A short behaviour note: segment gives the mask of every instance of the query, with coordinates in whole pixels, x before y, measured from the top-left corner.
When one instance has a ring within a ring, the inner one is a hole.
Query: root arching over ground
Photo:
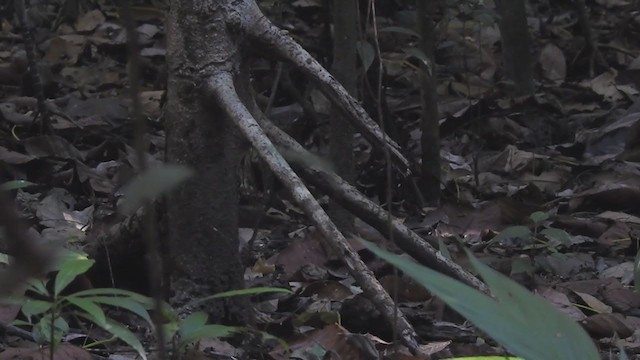
[[[222,170],[228,174],[233,170],[233,157],[229,139],[238,139],[238,132],[247,140],[278,179],[285,185],[295,200],[317,227],[330,247],[342,258],[357,283],[388,321],[393,324],[404,344],[415,353],[419,352],[418,339],[414,329],[402,314],[398,314],[393,301],[310,192],[282,154],[305,152],[302,147],[273,125],[260,112],[253,99],[246,69],[243,49],[248,46],[260,49],[262,54],[291,64],[312,80],[333,104],[372,145],[389,152],[393,164],[401,173],[408,175],[409,163],[401,153],[398,145],[390,139],[330,73],[284,31],[278,28],[267,19],[253,0],[184,1],[174,0],[169,21],[168,59],[170,69],[168,115],[168,160],[196,166],[223,166]],[[384,232],[385,211],[358,194],[338,177],[306,160],[313,156],[306,155],[288,158],[307,177],[320,179],[315,185],[322,188],[343,205]],[[440,254],[427,242],[401,224],[395,222],[390,229],[405,250],[410,250],[420,261],[451,275],[478,289],[486,291],[484,285],[474,277]],[[209,197],[221,196],[224,189],[192,199],[194,195],[186,190],[177,194],[169,203],[170,239],[182,239],[199,224],[181,214],[198,207],[198,201],[206,202]],[[211,231],[212,236],[219,236],[218,240],[232,247],[233,224],[226,222],[196,231],[191,238],[195,247]],[[231,180],[219,174],[213,179],[198,179],[195,184],[203,186],[219,186],[218,181]],[[186,276],[200,277],[203,270],[200,264],[191,269],[184,269]],[[192,153],[194,151],[208,151],[227,160],[215,159]],[[203,136],[209,132],[221,137],[214,141]],[[180,256],[180,248],[175,245],[175,256]],[[200,254],[201,260],[207,261],[206,255]],[[199,98],[199,104],[193,101],[195,95]],[[211,251],[224,251],[221,246]],[[197,131],[203,134],[194,134],[189,131]],[[200,216],[209,216],[206,211]]]

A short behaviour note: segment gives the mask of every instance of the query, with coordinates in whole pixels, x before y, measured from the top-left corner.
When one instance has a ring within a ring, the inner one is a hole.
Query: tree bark
[[[167,208],[169,226],[168,245],[171,269],[171,280],[175,303],[181,305],[191,300],[220,292],[243,287],[243,273],[238,248],[238,170],[241,142],[236,131],[223,112],[214,104],[204,102],[199,89],[203,80],[222,68],[238,69],[241,60],[236,48],[234,36],[227,27],[228,1],[198,0],[172,0],[168,21],[167,55],[169,71],[166,117],[167,147],[167,161],[189,166],[196,170],[197,174],[169,196]],[[208,302],[203,305],[214,321],[243,322],[247,321],[247,309],[238,297],[226,300]],[[249,83],[244,79],[237,87],[249,89]]]
[[[254,118],[261,116],[251,96],[247,70],[242,67],[242,47],[257,45],[297,67],[320,85],[320,89],[363,134],[374,146],[386,148],[397,165],[405,174],[409,174],[408,163],[394,142],[373,122],[360,105],[325,69],[285,32],[274,26],[261,12],[254,0],[173,0],[168,23],[168,50],[169,80],[167,114],[167,160],[194,167],[199,174],[172,194],[168,200],[170,258],[174,260],[173,280],[174,300],[187,302],[199,297],[242,286],[242,274],[238,253],[237,226],[237,169],[240,142],[233,128],[238,128],[278,178],[287,188],[296,202],[319,229],[328,245],[339,255],[360,287],[386,319],[399,329],[402,342],[415,354],[423,354],[417,343],[417,334],[403,314],[395,314],[397,309],[392,300],[297,176],[266,136]],[[236,301],[225,303],[213,303],[206,309],[217,319],[245,320],[247,316],[246,307]]]
[[[496,0],[496,8],[499,15],[500,15],[499,24],[502,40],[502,45],[503,59],[505,72],[507,77],[514,82],[515,91],[517,95],[528,95],[532,93],[534,89],[533,76],[533,58],[531,52],[531,46],[532,42],[527,23],[525,0]]]
[[[356,0],[332,0],[332,7],[333,23],[334,27],[333,36],[333,55],[332,72],[335,77],[352,96],[356,97],[357,76],[356,69],[356,63],[357,59],[356,46],[358,31],[358,5]],[[339,111],[334,111],[330,120],[330,154],[336,173],[351,184],[355,179],[355,169],[353,151],[353,140],[354,132],[353,128],[346,120]],[[353,232],[354,217],[337,203],[330,203],[329,214],[338,227],[343,231]]]
[[[435,29],[434,20],[436,0],[417,0],[418,32],[421,36],[420,47],[430,62],[421,64],[421,80],[422,84],[421,93],[422,107],[421,130],[421,148],[422,152],[421,163],[421,175],[420,190],[427,206],[437,206],[440,198],[441,167],[440,154],[440,138],[436,84],[436,74],[434,50],[435,46]]]

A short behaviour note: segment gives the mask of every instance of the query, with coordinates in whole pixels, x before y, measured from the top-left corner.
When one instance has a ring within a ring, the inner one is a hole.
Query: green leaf
[[[263,342],[269,341],[270,340],[274,340],[279,343],[280,346],[287,352],[289,352],[289,346],[286,341],[278,337],[272,335],[268,333],[262,331],[258,331],[258,333],[262,336]]]
[[[67,286],[79,275],[85,273],[88,269],[92,267],[95,262],[96,261],[89,259],[86,255],[78,254],[73,258],[68,258],[61,264],[55,280],[54,295],[59,295],[62,290]]]
[[[543,229],[540,233],[550,239],[554,239],[557,240],[564,245],[568,246],[572,244],[572,237],[565,231],[561,229],[553,228],[545,228],[547,229]]]
[[[53,322],[53,333],[52,331],[51,316],[47,316],[40,319],[40,321],[36,324],[32,330],[32,334],[37,343],[42,344],[48,344],[54,347],[61,342],[63,337],[68,333],[69,327],[66,321],[60,317],[56,317]]]
[[[33,327],[31,326],[35,325],[30,322],[24,320],[16,319],[11,322],[11,325],[18,326]]]
[[[512,226],[506,228],[491,240],[491,242],[500,242],[503,240],[511,238],[526,239],[530,237],[532,233],[528,227],[524,226]]]
[[[94,302],[84,298],[71,297],[67,297],[65,300],[71,304],[72,304],[89,314],[99,322],[106,325],[106,317],[101,307]]]
[[[226,326],[222,325],[205,325],[191,331],[188,336],[181,337],[180,342],[180,347],[182,348],[196,341],[201,340],[207,338],[215,338],[224,337],[244,330],[243,328]]]
[[[14,181],[9,181],[4,183],[0,185],[0,191],[7,191],[20,189],[32,186],[38,185],[38,184],[23,180],[12,180]]]
[[[179,330],[181,338],[184,338],[189,336],[197,330],[206,325],[208,317],[207,313],[201,312],[194,312],[188,316],[188,317],[181,321],[180,330]]]
[[[9,255],[8,255],[4,253],[0,253],[0,265],[1,265],[5,266],[10,264],[10,259]],[[2,236],[0,233],[0,240],[2,240]]]
[[[186,167],[179,165],[167,164],[149,169],[137,177],[126,187],[124,199],[120,205],[120,211],[126,215],[131,215],[146,202],[150,201],[168,192],[193,175],[193,171]]]
[[[124,309],[129,311],[139,316],[145,320],[150,324],[148,325],[155,326],[147,310],[144,305],[134,299],[125,297],[94,296],[78,297],[77,294],[73,294],[67,298],[72,299],[80,299],[103,304]]]
[[[431,65],[431,63],[427,55],[421,50],[417,48],[413,47],[408,47],[410,48],[403,48],[402,51],[407,55],[410,57],[414,57],[416,58],[425,65],[429,70],[430,75],[432,70]]]
[[[147,360],[145,349],[137,338],[132,332],[116,322],[111,319],[107,318],[105,323],[100,323],[100,321],[88,313],[81,313],[77,315],[84,317],[118,338],[124,342],[136,351],[140,356],[143,360]]]
[[[263,287],[257,287],[255,288],[233,290],[220,293],[199,299],[194,300],[189,304],[196,304],[210,300],[214,299],[232,297],[236,296],[255,295],[266,293],[292,293],[290,290],[281,288]]]
[[[529,218],[536,224],[537,224],[548,219],[549,219],[549,214],[545,212],[539,211],[533,212],[535,213],[530,214]]]
[[[500,356],[475,356],[473,357],[464,357],[452,358],[442,359],[445,360],[525,360],[521,358],[512,357]]]
[[[510,279],[481,263],[469,253],[471,263],[486,282],[496,299],[494,299],[458,281],[378,248],[371,244],[366,244],[371,251],[400,269],[418,282],[514,354],[529,360],[561,359],[566,360],[599,360],[598,352],[590,338],[580,326],[542,299],[537,297]]]
[[[379,32],[390,32],[413,36],[418,38],[422,38],[421,37],[418,33],[411,29],[402,27],[394,26],[388,26],[390,27],[386,27],[379,29]]]
[[[46,287],[47,282],[46,280],[38,279],[31,279],[27,280],[28,285],[29,283],[28,289],[39,294],[43,296],[47,296],[49,295],[49,291]]]
[[[600,359],[597,350],[593,342],[582,327],[544,300],[531,294],[528,290],[479,261],[467,250],[469,257],[476,270],[485,281],[498,301],[510,311],[514,325],[520,320],[520,331],[510,336],[510,331],[506,331],[497,327],[498,331],[494,329],[494,333],[505,332],[501,336],[504,340],[503,345],[517,355],[530,359]]]
[[[90,296],[104,296],[123,297],[127,297],[139,303],[147,309],[153,308],[154,304],[153,299],[143,295],[130,291],[121,289],[109,288],[95,288],[97,289],[92,289],[80,291],[73,294],[73,296],[81,297]]]
[[[178,332],[180,331],[179,324],[176,322],[169,322],[161,325],[163,329],[163,335],[165,339],[165,343],[169,343],[169,344],[173,343],[173,340]]]
[[[369,42],[365,41],[358,41],[356,44],[357,51],[360,59],[362,63],[364,71],[367,71],[372,64],[375,58],[375,51],[373,47]]]
[[[39,315],[48,311],[52,308],[53,304],[52,302],[44,301],[40,300],[28,299],[24,304],[21,309],[24,315],[28,317]]]
[[[527,257],[518,257],[513,260],[511,266],[511,270],[510,274],[513,275],[523,273],[533,275],[535,268],[532,263],[531,258]]]

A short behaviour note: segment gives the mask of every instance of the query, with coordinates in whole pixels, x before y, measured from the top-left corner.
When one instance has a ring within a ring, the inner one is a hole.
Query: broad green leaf
[[[513,324],[521,320],[519,331],[512,335],[508,332],[493,329],[493,333],[499,334],[502,340],[495,336],[494,338],[515,354],[531,360],[540,359],[600,359],[598,352],[593,342],[582,327],[544,300],[531,294],[528,290],[477,260],[471,253],[467,251],[470,261],[487,284],[498,301],[512,314]]]
[[[391,32],[398,33],[406,35],[414,36],[418,38],[422,38],[421,37],[418,33],[411,29],[402,27],[394,26],[388,26],[390,27],[386,27],[379,29],[379,32]]]
[[[126,187],[124,199],[120,205],[120,211],[126,215],[131,215],[146,202],[154,199],[168,192],[193,175],[193,171],[186,167],[180,165],[168,164],[149,169],[136,178]]]
[[[180,347],[183,347],[193,342],[204,339],[209,338],[215,338],[224,337],[244,330],[243,328],[226,326],[222,325],[205,325],[193,330],[188,336],[181,337],[180,342]]]
[[[188,317],[181,321],[180,328],[180,337],[184,338],[188,337],[197,330],[205,326],[208,318],[207,314],[203,312],[194,312],[188,316]]]
[[[468,319],[511,352],[528,360],[547,360],[551,359],[576,360],[597,360],[599,356],[594,344],[584,330],[574,321],[567,317],[541,298],[537,297],[516,283],[479,262],[469,254],[470,260],[492,291],[494,299],[458,281],[378,248],[371,244],[367,244],[368,248],[378,256],[393,264],[433,293],[455,310]]]
[[[262,336],[263,341],[274,340],[279,343],[280,346],[287,352],[289,351],[289,347],[288,343],[284,340],[278,337],[272,335],[266,332],[260,331],[257,332]]]
[[[537,212],[532,213],[529,217],[533,222],[537,224],[548,219],[549,217],[548,213],[540,211],[535,211]]]
[[[34,325],[30,322],[18,319],[16,319],[11,322],[11,325],[17,326],[21,326],[30,327]]]
[[[67,262],[72,261],[83,258],[88,258],[88,255],[82,251],[69,249],[64,247],[60,247],[55,249],[55,253],[52,254],[53,258],[49,271],[59,271]]]
[[[56,296],[79,275],[85,273],[88,269],[92,267],[95,262],[84,255],[78,254],[77,257],[64,261],[61,265],[55,279],[54,293]]]
[[[47,281],[46,280],[38,279],[30,279],[26,281],[29,284],[28,289],[37,293],[43,296],[47,296],[49,295],[49,291],[46,286],[47,285]]]
[[[427,55],[421,50],[417,48],[413,47],[408,47],[410,48],[403,48],[402,51],[410,57],[414,57],[421,61],[422,63],[428,67],[429,71],[430,74],[432,70],[430,61]]]
[[[500,356],[476,356],[474,357],[464,357],[452,358],[442,359],[445,360],[525,360],[521,358],[512,357]]]
[[[25,316],[30,317],[35,315],[39,315],[46,312],[50,310],[54,303],[40,300],[28,299],[24,304],[21,309]]]
[[[521,273],[524,273],[532,275],[535,270],[535,268],[530,257],[517,257],[512,261],[510,274],[513,275]]]
[[[39,322],[32,328],[32,334],[37,343],[42,344],[49,344],[53,348],[62,341],[62,338],[69,332],[69,327],[66,321],[60,317],[56,317],[53,322],[53,332],[52,329],[51,316],[46,316],[41,318]]]
[[[87,313],[93,316],[99,323],[103,324],[102,326],[106,325],[106,317],[101,307],[94,302],[89,300],[85,298],[67,297],[66,301],[72,304],[81,309]]]
[[[499,242],[505,239],[511,238],[526,239],[532,235],[531,231],[528,227],[519,225],[517,226],[512,226],[506,228],[497,235],[490,241],[495,242]]]
[[[369,42],[365,41],[358,41],[356,44],[357,51],[360,59],[362,63],[364,71],[367,71],[372,64],[375,58],[375,52],[373,46]]]
[[[232,297],[236,296],[255,295],[266,293],[292,293],[290,290],[281,288],[263,287],[258,287],[256,288],[242,289],[223,292],[199,299],[193,300],[190,304],[196,304],[210,300],[214,299]]]
[[[103,304],[127,310],[139,316],[149,323],[152,327],[154,325],[146,308],[139,302],[133,299],[125,297],[94,296],[79,297],[75,294],[73,294],[67,298],[76,299],[80,299]]]
[[[109,288],[95,288],[97,289],[92,289],[80,291],[73,294],[73,296],[81,297],[90,296],[102,296],[123,297],[127,297],[133,300],[142,305],[147,309],[153,308],[154,304],[153,299],[143,295],[130,291],[121,289]]]
[[[540,233],[550,239],[554,239],[557,240],[564,245],[568,246],[572,244],[572,237],[565,231],[561,229],[553,228],[545,228],[547,229],[543,229]]]
[[[94,318],[91,314],[87,313],[80,313],[77,315],[84,317],[118,338],[124,342],[136,351],[140,356],[143,360],[147,360],[145,349],[135,335],[129,330],[118,323],[111,319],[107,318],[105,323],[101,324],[98,319]]]
[[[0,191],[7,191],[20,189],[36,185],[38,184],[23,180],[12,180],[14,181],[9,181],[4,183],[0,185]]]

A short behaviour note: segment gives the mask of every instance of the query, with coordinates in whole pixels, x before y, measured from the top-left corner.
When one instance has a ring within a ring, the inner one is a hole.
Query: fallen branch
[[[319,229],[328,245],[343,259],[349,271],[363,291],[390,323],[394,324],[403,343],[415,354],[420,353],[417,334],[403,314],[399,313],[393,301],[357,254],[348,244],[345,238],[296,174],[268,138],[253,116],[240,99],[236,91],[231,72],[220,71],[208,79],[206,86],[206,92],[207,98],[217,102],[226,115],[233,121],[273,172],[289,191],[296,202]]]

